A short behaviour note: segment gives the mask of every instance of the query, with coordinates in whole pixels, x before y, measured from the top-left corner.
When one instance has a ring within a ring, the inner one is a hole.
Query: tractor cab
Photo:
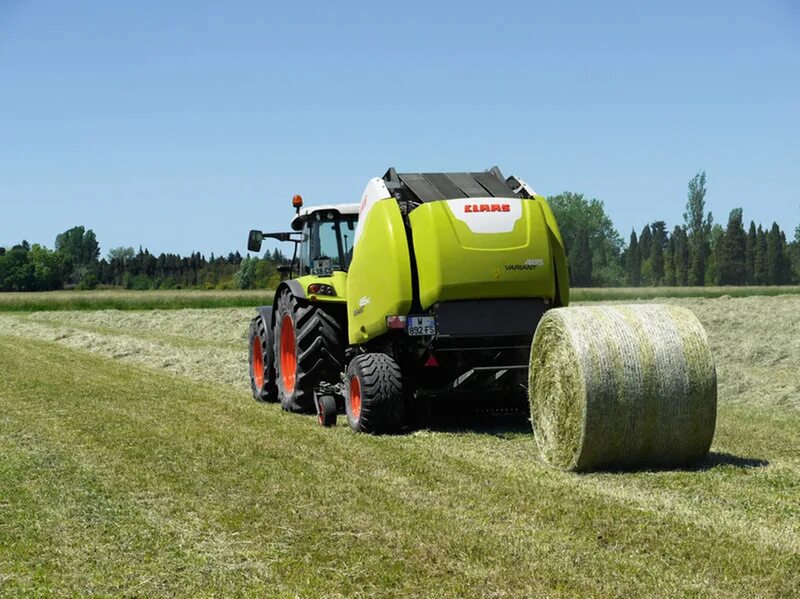
[[[302,197],[295,195],[292,202],[297,214],[291,222],[292,231],[269,233],[251,229],[248,240],[248,250],[259,253],[263,239],[271,238],[281,241],[292,241],[295,245],[292,264],[278,268],[286,278],[310,275],[321,277],[330,277],[336,272],[346,272],[352,259],[354,238],[358,219],[359,203],[322,205],[303,208]]]
[[[338,204],[317,206],[301,209],[291,223],[292,229],[300,233],[297,261],[299,275],[331,276],[334,271],[347,271],[352,260],[354,236],[358,217],[358,204]]]

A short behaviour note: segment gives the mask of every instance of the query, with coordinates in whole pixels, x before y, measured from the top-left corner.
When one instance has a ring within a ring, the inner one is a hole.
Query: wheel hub
[[[360,417],[361,405],[360,382],[357,376],[353,376],[350,381],[350,389],[349,398],[350,410],[353,418],[357,421]]]
[[[255,384],[261,392],[263,388],[264,384],[264,364],[263,353],[261,345],[260,337],[255,336],[252,343],[253,367],[253,373]]]
[[[290,395],[295,390],[297,364],[295,334],[293,322],[290,315],[286,314],[283,318],[281,326],[280,351],[281,376],[285,392]]]

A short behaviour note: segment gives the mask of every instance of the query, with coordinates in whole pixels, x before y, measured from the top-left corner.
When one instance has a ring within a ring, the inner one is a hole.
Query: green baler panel
[[[387,332],[386,315],[407,314],[411,307],[413,294],[409,248],[404,223],[396,200],[391,198],[376,202],[367,214],[361,234],[354,248],[354,252],[347,278],[348,333],[351,344],[359,344]]]
[[[540,204],[550,233],[551,241],[554,257],[554,264],[556,269],[558,298],[557,298],[557,307],[561,306],[566,307],[569,303],[569,275],[567,258],[562,237],[556,220],[549,205],[543,197],[539,196],[534,197]]]
[[[559,231],[553,219],[551,228],[549,209],[543,201],[512,198],[493,198],[489,200],[468,199],[440,201],[423,204],[410,213],[410,219],[418,273],[420,302],[424,309],[439,301],[470,299],[535,297],[556,299],[554,260],[563,262]]]

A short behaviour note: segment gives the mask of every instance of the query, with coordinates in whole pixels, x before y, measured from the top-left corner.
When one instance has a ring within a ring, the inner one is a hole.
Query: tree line
[[[705,211],[706,173],[701,171],[689,181],[684,223],[674,226],[670,231],[665,221],[657,220],[645,225],[638,234],[633,229],[626,245],[605,211],[603,202],[595,199],[588,200],[581,194],[566,192],[548,198],[563,236],[569,264],[571,284],[576,287],[615,286],[787,285],[800,283],[800,226],[794,231],[794,241],[788,241],[785,232],[774,221],[769,228],[751,221],[745,229],[742,207],[730,211],[726,226],[714,223],[713,214]]]
[[[634,286],[775,285],[800,284],[800,225],[791,242],[776,222],[766,228],[751,221],[745,229],[742,207],[730,211],[726,226],[714,223],[713,215],[705,210],[706,174],[701,172],[689,181],[684,222],[670,229],[665,221],[657,220],[647,224],[638,232],[632,231],[626,243],[605,211],[603,202],[577,193],[565,192],[548,198],[562,234],[569,263],[570,283],[577,287],[610,286]],[[281,279],[277,267],[291,260],[279,250],[268,251],[261,257],[242,256],[238,251],[222,256],[205,258],[199,251],[186,256],[171,253],[151,254],[147,249],[127,247],[112,248],[102,260],[95,232],[76,226],[56,236],[54,250],[24,241],[10,248],[0,248],[0,291],[30,291],[68,288],[91,289],[102,286],[141,290],[152,289],[225,289],[275,288]]]
[[[139,290],[158,289],[220,289],[277,287],[280,277],[276,267],[290,261],[280,250],[268,251],[261,257],[242,257],[238,251],[216,257],[212,254],[208,259],[198,251],[186,256],[170,253],[152,254],[146,249],[139,248],[138,252],[131,247],[119,247],[111,249],[105,258],[100,259],[100,247],[93,231],[77,225],[56,237],[54,250],[24,241],[10,248],[0,248],[0,291],[42,291],[68,288],[93,289],[99,286]]]

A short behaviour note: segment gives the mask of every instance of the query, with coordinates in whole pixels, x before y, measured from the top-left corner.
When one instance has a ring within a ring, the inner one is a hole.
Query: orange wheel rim
[[[253,340],[252,346],[253,364],[253,374],[255,383],[260,392],[263,388],[264,384],[264,361],[260,339],[257,335]]]
[[[285,392],[290,394],[295,390],[297,365],[296,352],[296,348],[294,328],[291,316],[287,314],[283,318],[281,328],[280,353],[281,375]]]
[[[350,389],[349,400],[352,417],[356,420],[360,419],[361,403],[360,382],[357,376],[353,376],[350,381]]]

